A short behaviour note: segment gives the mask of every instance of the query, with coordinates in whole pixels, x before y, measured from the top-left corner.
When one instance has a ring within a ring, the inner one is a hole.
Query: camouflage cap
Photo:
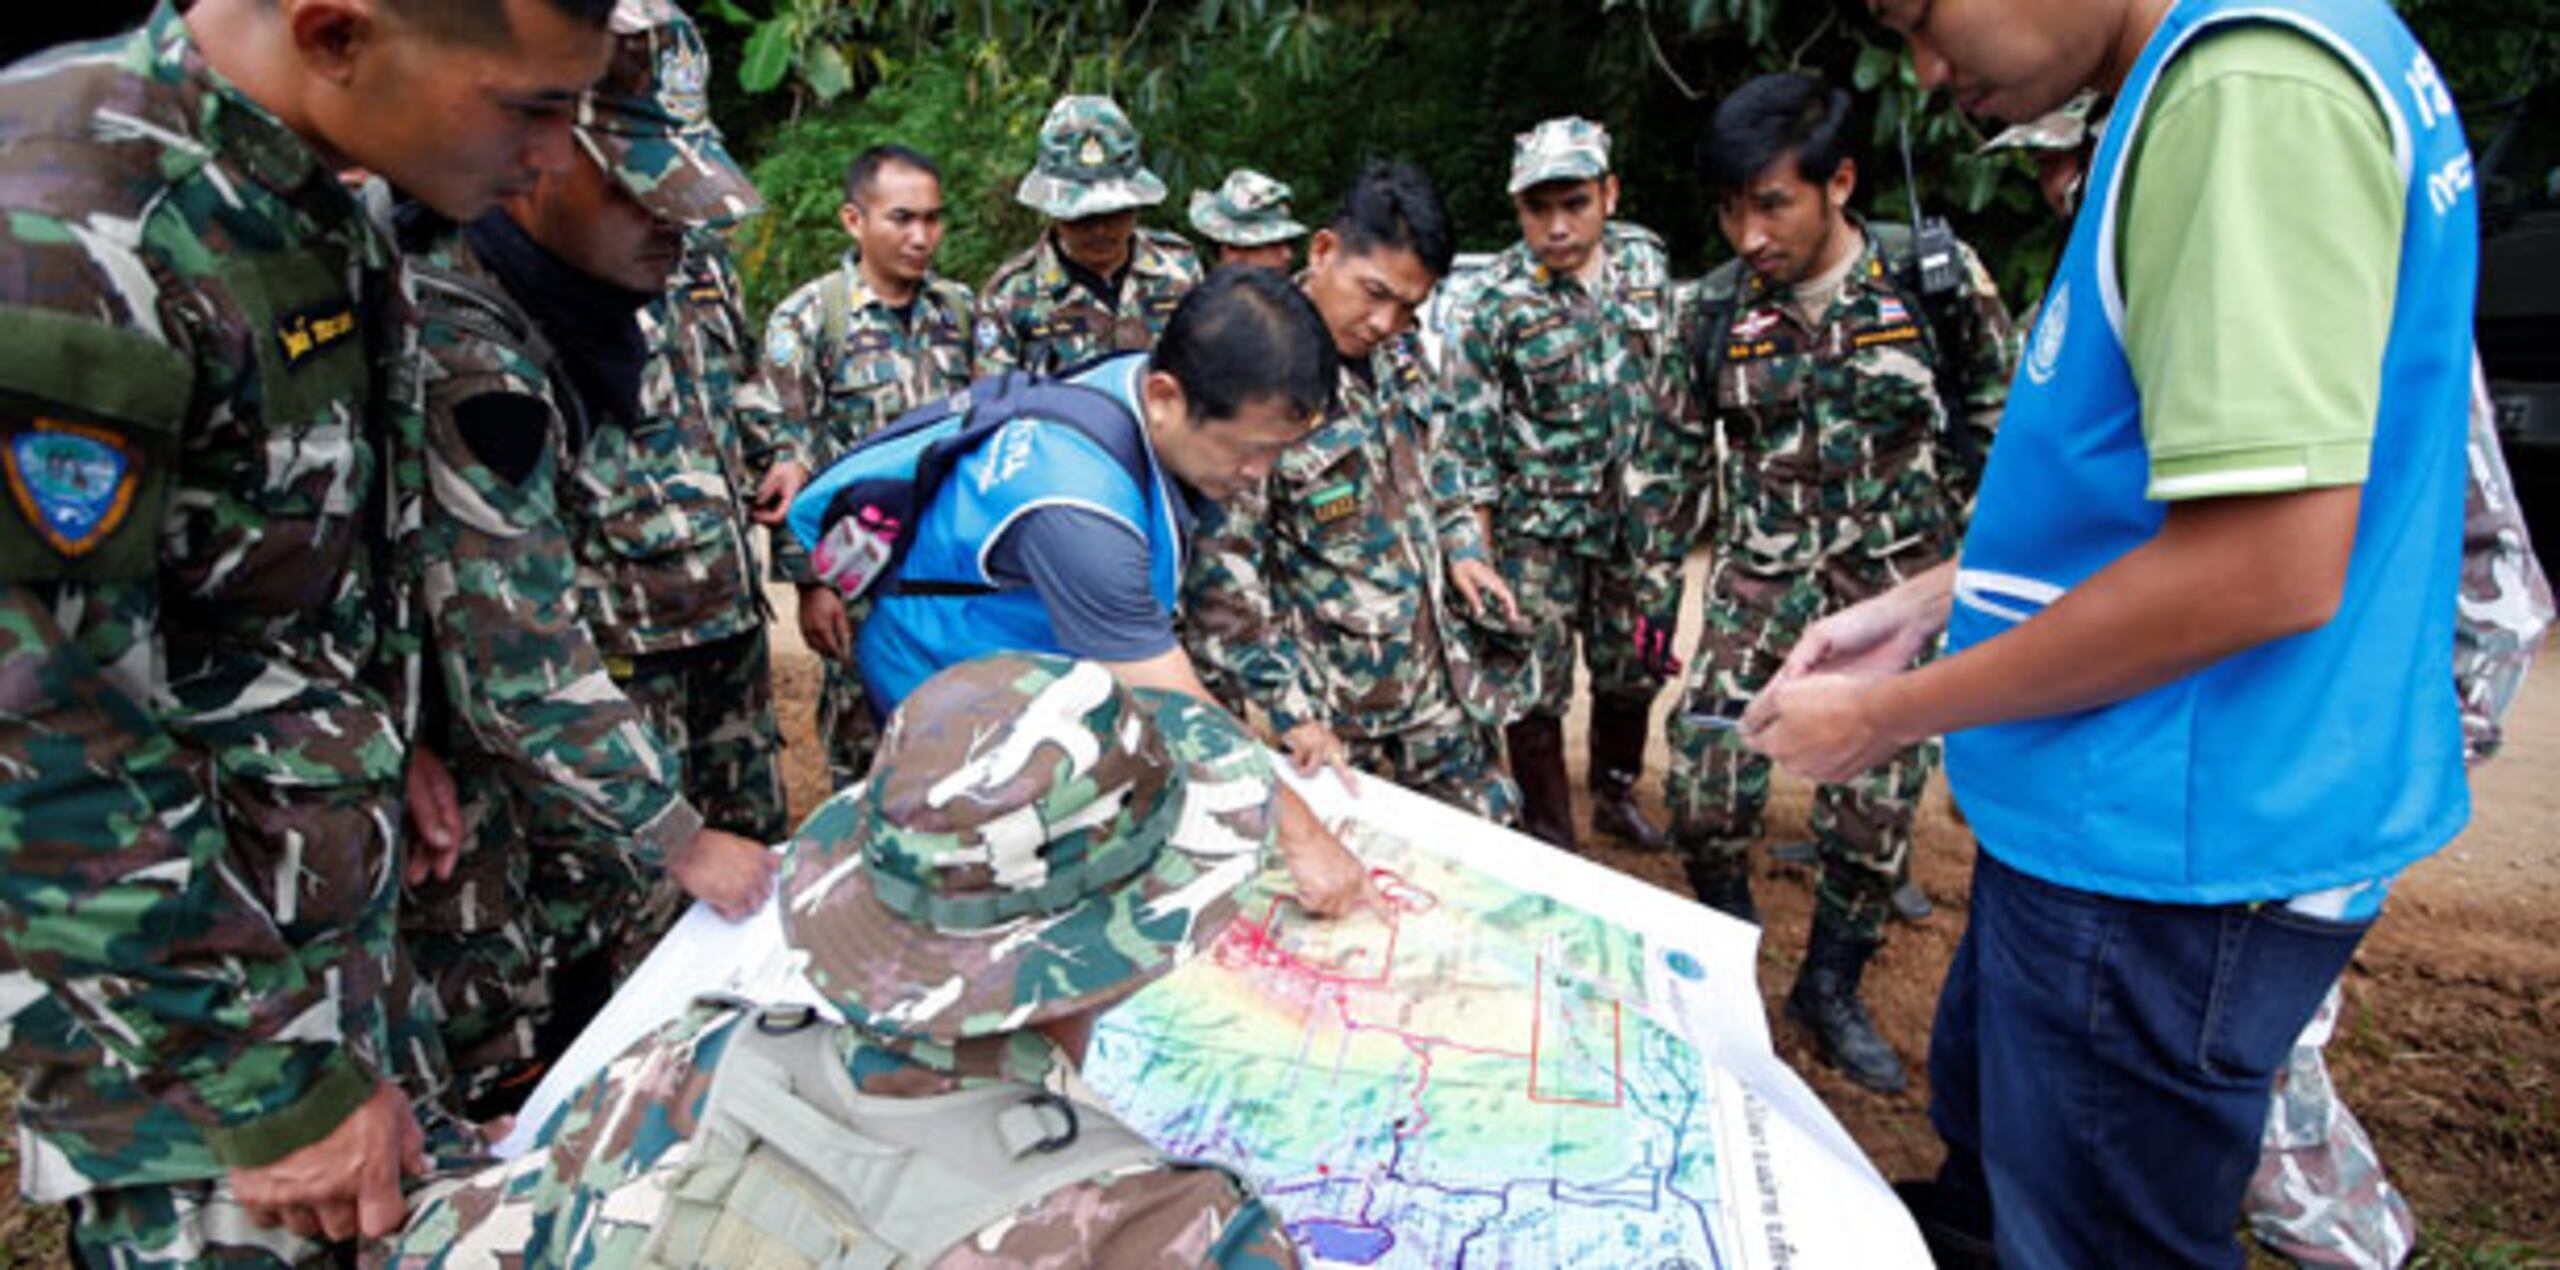
[[[890,720],[871,779],[829,801],[796,834],[785,862],[783,919],[789,942],[807,958],[807,977],[856,1023],[882,1035],[944,1041],[1009,1032],[1097,1008],[1168,972],[1216,937],[1239,912],[1235,892],[1258,874],[1277,825],[1277,785],[1268,755],[1223,711],[1183,696],[1128,688],[1098,663],[1012,653],[950,667],[918,687]]]
[[[1138,133],[1122,109],[1108,97],[1072,95],[1058,99],[1040,128],[1036,164],[1017,187],[1018,202],[1059,220],[1072,220],[1161,203],[1167,191],[1161,179],[1143,166]]]
[[[763,199],[729,154],[709,116],[706,87],[711,71],[708,53],[695,25],[669,0],[619,0],[609,19],[616,46],[606,74],[578,102],[575,133],[586,152],[652,213],[668,221],[688,226],[725,225],[762,211]]]
[[[1541,122],[1532,131],[1516,135],[1513,163],[1507,193],[1516,194],[1547,181],[1594,179],[1608,174],[1611,141],[1605,126],[1573,115]]]
[[[2088,139],[2089,119],[2097,100],[2095,91],[2083,91],[2057,110],[2028,122],[2011,126],[1995,136],[1980,149],[1981,154],[2015,149],[2068,151],[2078,149]]]
[[[1253,247],[1292,240],[1306,235],[1310,230],[1292,218],[1290,187],[1254,169],[1242,168],[1232,171],[1215,191],[1194,191],[1187,210],[1191,226],[1210,241],[1232,247]]]

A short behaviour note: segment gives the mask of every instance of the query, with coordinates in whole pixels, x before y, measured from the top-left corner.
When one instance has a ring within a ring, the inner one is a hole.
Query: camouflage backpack
[[[1166,1166],[1167,1158],[1106,1111],[1029,1084],[1005,1083],[922,1098],[891,1098],[859,1092],[846,1070],[835,1028],[804,1007],[766,1009],[737,1025],[715,1069],[690,1154],[665,1184],[665,1202],[637,1264],[645,1270],[719,1266],[802,1266],[878,1270],[929,1265],[972,1235],[1062,1189],[1122,1168]]]

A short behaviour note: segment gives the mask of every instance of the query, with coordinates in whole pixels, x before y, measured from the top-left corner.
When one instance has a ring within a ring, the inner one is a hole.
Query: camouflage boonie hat
[[[1108,97],[1070,95],[1055,102],[1040,128],[1036,162],[1017,188],[1017,201],[1055,219],[1073,220],[1160,203],[1167,193],[1163,182],[1142,164],[1138,133],[1122,109]]]
[[[2089,119],[2097,100],[2096,91],[2083,91],[2057,110],[2031,121],[2009,127],[1983,145],[1979,153],[1991,153],[2015,149],[2068,151],[2078,149],[2088,139]]]
[[[891,719],[869,781],[832,799],[794,836],[785,866],[783,924],[811,982],[856,1023],[879,1034],[943,1041],[1004,1033],[1100,1007],[1168,972],[1215,938],[1238,914],[1237,890],[1258,875],[1277,826],[1277,782],[1267,753],[1217,708],[1175,694],[1129,689],[1098,663],[1010,653],[948,668],[915,690]]]
[[[1594,179],[1609,172],[1610,137],[1604,125],[1578,117],[1570,116],[1544,121],[1529,132],[1516,135],[1514,157],[1507,192],[1514,195],[1548,181]]]
[[[1290,186],[1250,168],[1232,171],[1215,191],[1195,191],[1191,197],[1187,215],[1194,229],[1214,243],[1235,247],[1256,247],[1305,237],[1309,229],[1292,218]]]
[[[585,151],[655,216],[685,226],[725,225],[762,211],[763,199],[729,154],[709,116],[706,86],[712,71],[708,53],[694,24],[669,0],[620,0],[609,18],[615,49],[606,74],[578,101],[575,133]]]

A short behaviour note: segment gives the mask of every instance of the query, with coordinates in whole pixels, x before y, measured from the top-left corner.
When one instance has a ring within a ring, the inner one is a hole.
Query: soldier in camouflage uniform
[[[1953,295],[1927,300],[1918,292],[1907,227],[1867,223],[1847,211],[1858,172],[1846,153],[1851,99],[1800,75],[1772,75],[1747,83],[1717,108],[1705,155],[1724,234],[1739,255],[1682,297],[1674,410],[1632,464],[1644,625],[1658,642],[1646,651],[1676,671],[1667,649],[1692,532],[1688,508],[1707,496],[1716,549],[1704,621],[1681,703],[1670,724],[1672,833],[1701,902],[1754,922],[1746,850],[1761,833],[1771,762],[1743,745],[1733,725],[1809,624],[1939,563],[1954,549],[2005,395],[2012,362],[2010,320],[1977,256],[1958,243],[1962,281]],[[1860,1084],[1890,1093],[1903,1087],[1904,1071],[1856,997],[1857,978],[1879,944],[1897,878],[1907,870],[1912,818],[1935,756],[1922,744],[1848,783],[1818,788],[1812,818],[1820,867],[1813,932],[1788,1012],[1817,1031],[1824,1056]]]
[[[638,347],[637,311],[665,281],[665,264],[648,255],[697,218],[729,218],[761,204],[667,72],[701,64],[701,44],[689,21],[659,0],[624,0],[610,19],[618,42],[613,71],[580,105],[583,129],[608,129],[624,145],[612,173],[583,157],[467,229],[418,216],[414,266],[425,311],[426,499],[416,542],[432,656],[426,675],[438,703],[422,743],[451,761],[466,843],[455,875],[415,884],[402,926],[443,1007],[459,1103],[480,1115],[503,1113],[600,1004],[611,974],[590,968],[631,930],[651,927],[640,911],[664,875],[738,913],[763,898],[762,845],[706,828],[706,814],[680,789],[677,757],[611,675],[581,614],[569,505],[582,455],[600,430],[627,426],[609,391],[594,391],[593,336],[618,307],[624,337]],[[632,226],[640,263],[565,257],[558,210],[618,184],[608,213],[570,217],[578,243],[620,242],[615,226]],[[691,159],[630,177],[631,155],[672,152],[680,142]]]
[[[1293,219],[1290,187],[1256,170],[1241,167],[1231,172],[1215,191],[1194,190],[1188,208],[1188,218],[1195,231],[1217,247],[1215,264],[1292,269],[1296,242],[1309,234],[1307,228]]]
[[[751,523],[774,524],[807,472],[798,432],[778,411],[744,318],[740,290],[719,238],[701,230],[686,236],[671,281],[638,312],[641,360],[633,399],[628,363],[617,363],[616,422],[592,429],[563,501],[576,530],[578,579],[587,618],[609,671],[675,753],[685,793],[713,827],[767,843],[786,833],[763,596],[751,541]],[[636,127],[597,95],[576,133],[587,153],[622,187],[673,224],[721,225],[751,211],[752,192],[718,146],[703,92],[710,70],[697,38],[666,0],[650,1],[667,19],[651,31],[684,35],[656,47],[656,117]],[[663,920],[625,932],[616,957],[630,963],[652,945]],[[682,176],[725,168],[732,179],[716,185]],[[560,226],[564,242],[577,233],[573,223]]]
[[[453,214],[475,213],[524,171],[567,156],[559,112],[499,103],[566,99],[595,74],[604,48],[598,15],[570,4],[482,6],[394,4],[306,11],[300,28],[254,0],[199,0],[184,15],[164,3],[132,34],[19,62],[0,92],[0,469],[11,495],[0,512],[0,961],[0,1043],[19,1088],[19,1187],[29,1200],[74,1204],[73,1250],[87,1265],[316,1264],[330,1254],[320,1240],[397,1226],[402,1171],[417,1169],[422,1126],[400,1084],[426,1092],[442,1057],[412,1020],[395,927],[408,706],[376,651],[415,637],[376,555],[405,477],[390,455],[419,425],[407,283],[394,253],[329,167],[333,158],[363,163]],[[353,49],[328,85],[363,110],[284,118],[261,103],[303,101],[322,76],[295,46],[297,35]]]
[[[1162,202],[1164,183],[1143,165],[1137,132],[1116,103],[1103,96],[1066,96],[1053,105],[1040,130],[1036,163],[1017,188],[1016,200],[1053,220],[1036,244],[998,267],[983,289],[974,338],[981,375],[1014,368],[1050,375],[1106,353],[1151,348],[1182,297],[1202,276],[1195,252],[1179,235],[1138,226],[1135,210]]]
[[[1503,767],[1497,728],[1514,716],[1486,695],[1494,686],[1478,669],[1452,592],[1497,627],[1518,621],[1516,601],[1486,560],[1481,531],[1453,456],[1440,443],[1430,417],[1433,391],[1411,332],[1415,313],[1448,266],[1454,249],[1447,218],[1426,178],[1407,165],[1375,165],[1361,176],[1328,227],[1317,232],[1301,286],[1323,317],[1343,360],[1335,400],[1317,429],[1282,454],[1268,479],[1237,500],[1204,513],[1186,586],[1186,638],[1197,661],[1259,706],[1301,769],[1334,757],[1505,825],[1518,817],[1518,790]]]
[[[798,288],[772,312],[765,334],[765,370],[787,418],[798,421],[807,434],[812,468],[821,470],[853,445],[910,409],[959,392],[973,379],[973,298],[967,287],[933,272],[945,221],[940,173],[928,157],[901,146],[876,146],[859,155],[849,167],[841,222],[855,243],[837,269]],[[868,598],[846,602],[835,589],[818,583],[796,538],[775,534],[775,575],[798,586],[800,628],[824,668],[817,729],[826,747],[831,788],[841,789],[864,775],[877,748],[878,725],[851,660]]]
[[[1637,439],[1662,407],[1669,323],[1667,264],[1662,241],[1648,229],[1613,219],[1619,186],[1608,168],[1609,134],[1592,120],[1550,119],[1518,137],[1509,184],[1524,235],[1489,267],[1450,356],[1446,382],[1449,442],[1465,464],[1470,497],[1490,518],[1491,550],[1535,631],[1535,703],[1506,732],[1510,763],[1524,795],[1523,825],[1532,835],[1570,850],[1575,834],[1563,746],[1563,719],[1572,696],[1576,638],[1592,683],[1589,777],[1596,827],[1652,849],[1663,841],[1633,799],[1658,683],[1635,656],[1632,584],[1625,567],[1622,472]]]
[[[521,1261],[527,1265],[742,1264],[895,1264],[947,1267],[1286,1267],[1298,1262],[1275,1218],[1240,1180],[1215,1167],[1168,1162],[1099,1107],[1060,1101],[1097,1013],[1211,945],[1240,911],[1238,892],[1261,873],[1275,826],[1275,774],[1253,741],[1215,707],[1175,694],[1122,687],[1101,664],[1011,654],[957,665],[920,686],[890,723],[873,781],[822,806],[791,844],[783,925],[813,984],[851,1023],[825,1026],[808,1011],[705,1006],[632,1048],[570,1097],[523,1160],[431,1189],[383,1264],[411,1269]],[[1058,836],[1000,848],[998,830],[1025,822]]]

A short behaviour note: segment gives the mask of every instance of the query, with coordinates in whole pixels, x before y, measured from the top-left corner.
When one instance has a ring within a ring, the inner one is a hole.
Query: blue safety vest
[[[2136,387],[2119,337],[2124,315],[2116,232],[2124,168],[2158,74],[2194,38],[2240,22],[2278,22],[2319,41],[2355,69],[2384,109],[2406,185],[2406,216],[2372,452],[2345,589],[2335,618],[2320,629],[2253,648],[2113,706],[1958,732],[1947,739],[1949,784],[1986,850],[2018,870],[2071,887],[2138,899],[2210,904],[2285,897],[2388,875],[2446,843],[2469,817],[2450,664],[2459,572],[2478,233],[2469,152],[2435,64],[2380,0],[2183,0],[2170,11],[2128,76],[2092,164],[2085,203],[2012,387],[1962,556],[1947,640],[1951,653],[1999,636],[2157,533],[2165,508],[2146,497],[2149,469]]]
[[[1115,520],[1146,539],[1151,588],[1168,613],[1176,609],[1184,564],[1175,490],[1139,429],[1147,477],[1142,485],[1106,448],[1073,427],[1027,415],[1009,422],[958,463],[922,518],[894,586],[885,587],[861,630],[857,661],[872,702],[886,713],[940,669],[1005,650],[1066,654],[1036,592],[1027,586],[1003,586],[987,572],[989,558],[1000,536],[1020,517],[1043,507],[1073,507]],[[1070,379],[1118,398],[1137,420],[1145,418],[1138,392],[1148,358],[1135,354],[1099,362]],[[960,585],[945,593],[931,590],[935,583]],[[964,594],[962,588],[1000,588]]]

